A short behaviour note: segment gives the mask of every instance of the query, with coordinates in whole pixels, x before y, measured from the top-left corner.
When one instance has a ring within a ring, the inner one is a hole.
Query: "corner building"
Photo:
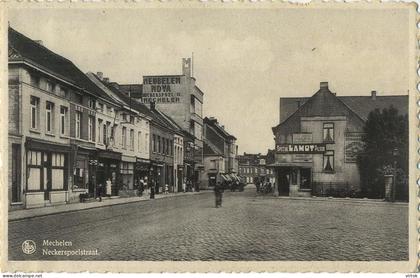
[[[267,165],[275,171],[276,180],[275,193],[281,195],[300,196],[323,195],[326,189],[359,191],[360,187],[360,177],[356,161],[358,153],[363,149],[362,137],[364,125],[370,112],[376,109],[383,109],[392,106],[398,110],[403,115],[408,113],[408,95],[389,96],[377,96],[376,92],[372,91],[371,96],[338,96],[330,91],[327,82],[321,82],[319,91],[309,98],[280,98],[280,124],[272,128],[275,138],[276,147],[274,157],[274,163]]]
[[[192,62],[190,58],[184,58],[182,61],[182,75],[163,75],[143,76],[143,84],[131,84],[121,85],[121,88],[134,99],[136,98],[141,102],[147,105],[151,103],[155,103],[157,109],[161,111],[171,118],[181,129],[189,134],[193,137],[193,142],[189,142],[188,147],[184,150],[186,159],[193,157],[192,163],[189,161],[185,162],[185,167],[184,171],[186,180],[195,184],[199,183],[202,179],[204,167],[203,164],[203,125],[202,110],[204,93],[199,88],[196,84],[196,80],[192,75]]]

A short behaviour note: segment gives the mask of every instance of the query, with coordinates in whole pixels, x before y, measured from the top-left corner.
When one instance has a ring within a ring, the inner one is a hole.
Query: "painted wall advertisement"
[[[142,102],[146,104],[153,101],[157,103],[179,103],[181,100],[181,76],[143,76],[143,87]]]

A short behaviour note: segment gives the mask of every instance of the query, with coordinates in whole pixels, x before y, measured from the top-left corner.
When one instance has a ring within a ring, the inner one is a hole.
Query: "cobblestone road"
[[[13,222],[9,223],[9,259],[14,260],[145,260],[408,260],[408,206],[388,203],[357,203],[350,201],[277,199],[279,198],[256,196],[253,190],[249,189],[244,192],[225,193],[223,207],[218,209],[214,208],[214,195],[210,192],[198,195],[177,197],[88,210],[58,215],[53,215]],[[71,247],[48,247],[49,250],[56,250],[98,249],[99,256],[42,256],[43,240],[64,240],[73,242]],[[37,243],[37,251],[30,256],[22,253],[22,242],[29,239]]]

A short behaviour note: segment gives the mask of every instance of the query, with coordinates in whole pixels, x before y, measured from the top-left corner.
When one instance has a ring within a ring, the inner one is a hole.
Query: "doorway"
[[[290,169],[283,167],[282,168],[278,168],[277,173],[278,191],[280,196],[289,196],[290,178]]]

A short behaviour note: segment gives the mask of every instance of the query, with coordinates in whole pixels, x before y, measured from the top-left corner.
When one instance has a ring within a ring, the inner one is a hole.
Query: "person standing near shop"
[[[216,207],[217,208],[221,207],[222,206],[223,190],[222,184],[219,182],[217,182],[214,188],[215,195]]]
[[[112,183],[110,178],[109,177],[106,181],[106,194],[107,196],[111,196],[112,195],[111,193],[112,187]]]

